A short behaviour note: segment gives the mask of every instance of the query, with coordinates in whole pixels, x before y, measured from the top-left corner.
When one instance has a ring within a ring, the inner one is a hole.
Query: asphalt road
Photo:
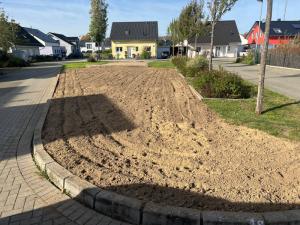
[[[300,100],[300,70],[294,69],[277,68],[271,67],[267,67],[266,74],[266,78],[265,82],[266,88],[287,96],[291,98],[296,100]],[[234,61],[230,59],[214,59],[213,63],[215,68],[216,68],[220,65],[225,69],[229,71],[234,72],[240,75],[244,79],[256,84],[258,83],[259,74],[259,66],[257,65],[252,66],[241,64],[234,63]]]

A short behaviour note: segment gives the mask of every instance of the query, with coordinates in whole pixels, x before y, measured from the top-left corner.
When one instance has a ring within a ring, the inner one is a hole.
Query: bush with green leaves
[[[96,62],[97,60],[97,54],[93,53],[95,54],[90,54],[87,59],[88,62]]]
[[[151,57],[151,53],[147,51],[144,50],[141,55],[141,59],[150,59]]]
[[[208,69],[208,60],[202,56],[198,56],[194,58],[187,61],[186,70],[186,76],[193,77],[197,75],[199,71],[207,71]]]
[[[245,56],[240,57],[242,58],[237,59],[236,63],[237,62],[238,63],[242,63],[250,65],[254,65],[255,64],[255,60],[254,53],[255,52],[251,51]]]
[[[254,91],[252,87],[244,82],[239,76],[233,73],[222,70],[212,70],[211,72],[207,71],[202,71],[197,75],[198,76],[191,81],[196,90],[200,92],[204,97],[211,98],[228,98],[232,99],[245,98],[249,98],[254,95]]]
[[[171,60],[172,62],[176,67],[179,71],[181,73],[185,76],[186,76],[186,72],[187,62],[188,61],[187,57],[183,56],[175,56],[174,58],[173,56]]]
[[[2,60],[0,60],[0,67],[25,67],[30,65],[30,63],[20,58],[16,57],[12,55],[7,55],[3,57],[2,56]]]
[[[101,59],[108,60],[108,59],[112,59],[113,58],[112,54],[112,50],[110,49],[108,50],[106,50],[102,51],[101,55]]]

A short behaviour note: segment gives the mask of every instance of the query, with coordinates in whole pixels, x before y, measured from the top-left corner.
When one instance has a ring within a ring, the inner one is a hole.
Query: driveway
[[[40,66],[6,71],[6,74],[0,76],[0,224],[88,224],[103,224],[107,225],[109,224],[120,225],[121,223],[99,214],[87,208],[63,194],[48,181],[40,175],[32,159],[31,152],[32,149],[31,144],[35,126],[45,108],[45,104],[52,94],[57,82],[56,75],[60,70],[60,65],[53,65],[51,66]]]
[[[298,100],[300,99],[300,70],[269,67],[267,67],[265,85],[269,89],[287,96],[293,99]],[[233,59],[214,59],[214,66],[217,67],[220,65],[225,69],[232,72],[238,73],[242,78],[256,84],[258,83],[259,74],[258,76],[259,66],[257,65],[251,66],[243,64],[234,63]]]

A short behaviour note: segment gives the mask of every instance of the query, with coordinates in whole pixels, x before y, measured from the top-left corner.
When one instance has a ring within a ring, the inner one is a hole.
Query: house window
[[[196,47],[196,52],[199,52],[197,53],[201,52],[201,47]]]
[[[151,52],[151,47],[145,47],[145,51],[150,52]]]
[[[87,44],[87,49],[92,49],[92,44]]]
[[[140,51],[139,50],[138,46],[137,48],[136,46],[136,52]]]
[[[116,47],[116,52],[122,52],[123,50],[123,48],[121,47]]]
[[[253,32],[251,36],[252,38],[253,40],[254,38],[254,34]]]
[[[229,45],[227,49],[229,52],[231,49],[231,47]]]
[[[279,28],[273,28],[273,31],[278,34],[281,34],[282,32],[283,31]]]

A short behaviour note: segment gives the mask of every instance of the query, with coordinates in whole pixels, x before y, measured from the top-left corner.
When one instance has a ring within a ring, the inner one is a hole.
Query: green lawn
[[[254,98],[243,100],[234,100],[212,99],[206,99],[205,102],[210,108],[220,114],[227,122],[232,123],[238,125],[243,125],[252,128],[258,129],[266,132],[272,135],[289,139],[294,140],[300,141],[300,101],[295,101],[288,98],[282,95],[266,90],[265,93],[265,106],[264,104],[265,111],[260,117],[255,114],[256,99]]]
[[[63,69],[72,69],[85,68],[89,65],[100,65],[108,63],[106,62],[100,61],[98,62],[80,62],[68,63],[64,65]]]
[[[174,64],[170,61],[168,60],[166,61],[153,61],[148,63],[149,68],[150,67],[157,68],[175,68]]]

